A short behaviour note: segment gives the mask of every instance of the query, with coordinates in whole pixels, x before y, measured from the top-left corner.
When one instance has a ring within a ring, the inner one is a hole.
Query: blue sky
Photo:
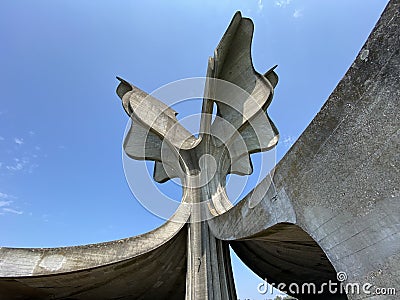
[[[165,221],[148,212],[134,199],[125,179],[121,157],[121,148],[124,130],[128,119],[115,93],[117,75],[125,78],[144,90],[150,92],[169,82],[189,77],[204,76],[209,58],[236,10],[254,21],[253,59],[256,70],[263,73],[275,64],[279,65],[276,71],[280,78],[269,113],[282,135],[276,154],[280,159],[313,118],[351,64],[379,17],[387,1],[341,0],[214,1],[42,1],[1,1],[0,9],[0,246],[21,247],[49,247],[84,244],[112,240],[143,233],[160,225]],[[235,275],[240,298],[266,299],[257,294],[256,287],[260,281],[233,257]]]

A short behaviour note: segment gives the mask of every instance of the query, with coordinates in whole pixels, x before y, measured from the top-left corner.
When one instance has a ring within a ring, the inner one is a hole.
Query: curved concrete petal
[[[196,138],[178,122],[176,118],[177,112],[159,100],[150,95],[124,80],[118,77],[117,78],[121,81],[116,91],[119,97],[121,98],[123,106],[128,115],[139,122],[144,128],[149,130],[163,139],[165,139],[174,146],[179,149],[183,149],[188,150],[193,148],[201,142],[201,139]]]
[[[223,240],[238,241],[231,244],[234,249],[241,243],[239,254],[245,262],[252,256],[257,256],[251,264],[261,259],[272,264],[271,247],[277,246],[264,238],[262,243],[249,238],[262,235],[276,224],[287,222],[295,224],[306,232],[321,248],[337,272],[347,272],[348,282],[370,283],[374,286],[400,289],[398,278],[398,271],[400,264],[400,197],[398,188],[400,184],[399,164],[400,92],[400,4],[396,1],[391,1],[352,65],[321,110],[291,149],[276,167],[272,185],[268,177],[246,198],[228,212],[209,221],[210,227],[215,236]],[[316,264],[303,279],[306,280],[321,271]],[[292,255],[282,244],[281,259],[291,259]],[[274,279],[283,282],[292,278],[283,272]],[[249,250],[258,248],[257,255]],[[293,241],[299,245],[302,238]],[[306,244],[301,250],[307,253]],[[354,300],[357,295],[349,295]]]
[[[125,239],[103,243],[81,246],[44,249],[40,248],[33,249],[0,248],[0,285],[1,295],[10,299],[154,299],[170,299],[183,298],[185,293],[186,261],[187,228],[185,224],[189,214],[185,206],[181,206],[176,214],[162,226],[145,234]]]
[[[243,261],[246,265],[267,282],[291,294],[291,291],[297,297],[302,294],[301,288],[311,295],[305,296],[305,299],[347,299],[346,294],[330,293],[328,288],[324,289],[324,284],[331,282],[334,284],[339,284],[336,277],[336,271],[319,245],[305,232],[298,226],[288,223],[280,223],[269,228],[256,235],[242,240],[238,240],[230,243],[234,251]],[[302,284],[309,284],[314,285],[309,287]],[[299,291],[295,290],[299,286]],[[317,291],[321,291],[320,295]],[[312,295],[313,291],[316,295]]]

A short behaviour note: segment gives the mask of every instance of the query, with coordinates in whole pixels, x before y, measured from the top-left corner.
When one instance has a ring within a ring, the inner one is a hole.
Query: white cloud
[[[30,173],[30,174],[34,172],[32,171],[36,168],[40,166],[37,164],[31,164],[28,169],[28,173]]]
[[[282,143],[285,147],[289,148],[294,144],[295,140],[296,139],[292,136],[288,136],[282,139]]]
[[[264,0],[258,0],[258,11],[262,11],[263,7],[263,2],[262,1]]]
[[[275,3],[275,5],[281,7],[285,7],[289,5],[292,1],[293,0],[276,0]]]
[[[3,208],[3,212],[7,212],[19,215],[24,214],[22,213],[24,212],[20,211],[10,208]]]
[[[7,169],[7,170],[16,172],[19,171],[24,171],[30,173],[37,167],[38,167],[38,164],[31,162],[30,158],[28,157],[23,157],[21,158],[14,158],[15,164],[10,164],[4,167]]]
[[[39,146],[30,146],[26,139],[17,135],[11,138],[4,138],[5,144],[0,140],[0,146],[3,145],[0,149],[1,160],[0,161],[0,175],[6,175],[10,173],[32,173],[34,169],[38,167],[37,161],[39,157],[40,150],[41,150]],[[36,133],[32,132],[29,132],[30,135]]]
[[[293,14],[294,19],[295,18],[299,18],[303,16],[303,9],[296,9]]]
[[[20,145],[24,143],[22,138],[14,138],[14,142],[19,145]]]
[[[13,201],[8,201],[0,200],[0,207],[9,206],[12,202]]]
[[[0,191],[0,199],[4,199],[2,200],[0,200],[0,209],[1,207],[0,215],[4,215],[6,213],[10,213],[19,215],[23,214],[23,212],[19,210],[17,210],[11,207],[11,203],[12,205],[13,201],[8,199],[14,199],[17,197],[8,194],[2,193]]]
[[[6,166],[7,169],[11,171],[19,171],[23,169],[24,168],[23,164],[18,162],[18,163],[12,166],[8,165],[10,166]]]
[[[17,197],[8,194],[2,193],[0,191],[0,199],[14,199]]]
[[[48,219],[49,215],[48,214],[44,214],[43,213],[42,218],[44,222],[48,222],[50,220]]]

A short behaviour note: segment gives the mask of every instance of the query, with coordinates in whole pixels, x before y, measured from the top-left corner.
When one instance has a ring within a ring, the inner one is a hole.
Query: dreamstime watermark
[[[306,295],[329,294],[334,294],[375,295],[396,295],[396,289],[392,287],[376,287],[369,283],[345,282],[348,278],[346,272],[337,272],[337,281],[330,280],[321,284],[309,283],[306,282],[301,284],[297,283],[269,283],[266,278],[262,283],[258,284],[257,289],[258,292],[263,295],[268,293],[272,295],[273,293],[273,287],[283,292],[293,295]]]

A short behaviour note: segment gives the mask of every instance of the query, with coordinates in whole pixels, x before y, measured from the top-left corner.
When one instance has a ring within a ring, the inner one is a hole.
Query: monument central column
[[[184,198],[192,203],[192,211],[188,226],[187,268],[186,285],[186,300],[203,299],[236,299],[236,294],[230,260],[229,246],[226,242],[216,239],[208,227],[206,212],[202,204],[201,199],[209,199],[201,195],[205,193],[206,186],[200,187],[201,176],[188,176],[187,177],[187,186],[184,191]]]

